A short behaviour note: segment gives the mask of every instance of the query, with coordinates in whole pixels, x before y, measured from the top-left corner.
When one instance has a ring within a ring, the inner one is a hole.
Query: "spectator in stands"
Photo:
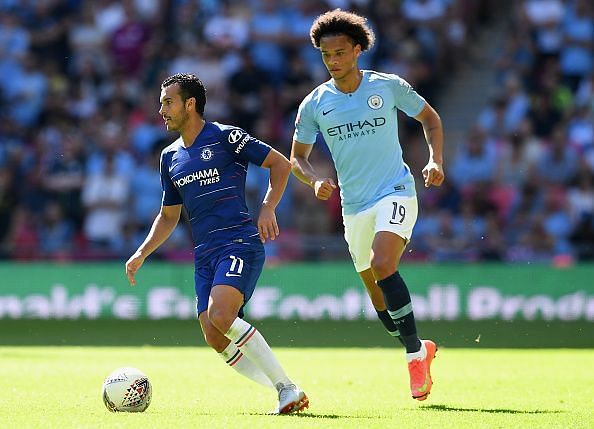
[[[520,235],[516,243],[508,247],[506,259],[511,262],[522,262],[543,263],[551,260],[555,255],[555,238],[549,234],[543,224],[542,216],[536,215],[530,221],[525,232]]]
[[[40,248],[40,256],[49,259],[70,259],[72,250],[75,226],[71,220],[65,216],[61,206],[55,202],[50,202],[45,206],[45,210],[42,214],[38,227],[38,232]]]
[[[75,227],[82,227],[83,219],[83,211],[81,199],[81,193],[85,177],[85,171],[83,149],[80,135],[74,133],[68,135],[62,140],[59,155],[51,159],[48,165],[45,174],[45,179],[42,185],[48,194],[49,200],[60,205],[62,213],[68,220],[72,221]]]
[[[586,163],[583,161],[577,169],[577,173],[571,182],[568,192],[568,213],[574,226],[585,219],[594,219],[594,174]]]
[[[131,0],[122,1],[124,15],[124,19],[122,23],[114,29],[110,36],[108,43],[110,52],[112,70],[123,73],[128,76],[139,76],[144,62],[144,51],[152,35],[152,28],[145,22],[142,19]]]
[[[91,63],[96,70],[100,70],[102,74],[106,73],[109,67],[106,48],[106,35],[96,23],[94,13],[94,5],[91,3],[85,3],[81,5],[80,15],[80,19],[75,20],[68,29],[68,39],[71,52],[71,56],[69,59],[69,71],[74,74],[79,74],[81,70],[87,63]]]
[[[234,2],[230,0],[221,0],[220,12],[207,19],[203,31],[204,38],[213,46],[217,49],[223,51],[237,51],[244,48],[249,41],[249,24],[246,18],[248,13],[240,2]]]
[[[458,146],[458,152],[452,164],[452,172],[451,176],[455,184],[461,188],[467,187],[479,182],[491,181],[495,178],[497,163],[495,145],[494,141],[480,127],[475,127],[469,134],[467,140]]]
[[[246,49],[239,52],[239,64],[237,69],[227,80],[226,84],[229,91],[229,99],[234,101],[229,106],[229,114],[238,126],[249,132],[253,132],[255,124],[264,108],[265,103],[271,100],[270,94],[271,90],[270,86],[262,77],[265,73],[254,61],[252,57]]]
[[[130,194],[129,178],[117,171],[116,160],[112,154],[107,154],[104,160],[101,171],[89,175],[83,187],[82,200],[86,210],[84,229],[86,237],[94,250],[109,251],[113,243],[121,234],[125,223]]]
[[[262,0],[258,3],[258,7],[253,11],[250,23],[250,52],[256,64],[268,74],[268,78],[275,84],[279,84],[282,79],[282,74],[284,71],[284,65],[286,61],[285,49],[289,36],[287,22],[282,12],[280,5],[274,0]]]
[[[160,152],[163,147],[163,143],[159,140],[154,146],[151,152],[140,161],[131,177],[130,184],[130,194],[132,197],[129,218],[134,220],[134,225],[127,221],[126,226],[131,229],[130,232],[134,232],[134,228],[144,235],[146,235],[158,211],[158,207],[154,204],[161,199],[162,193],[159,172],[159,166]],[[129,250],[134,250],[138,246],[132,246]]]
[[[561,31],[562,35],[563,43],[560,49],[560,66],[563,77],[573,92],[577,89],[581,80],[594,70],[594,58],[593,54],[594,44],[594,9],[590,0],[576,0],[573,2],[568,2],[565,12],[565,18],[563,22]]]
[[[571,146],[566,138],[565,128],[557,128],[553,133],[547,147],[544,152],[537,167],[539,174],[548,185],[567,185],[574,175],[578,165],[578,157],[575,148]]]

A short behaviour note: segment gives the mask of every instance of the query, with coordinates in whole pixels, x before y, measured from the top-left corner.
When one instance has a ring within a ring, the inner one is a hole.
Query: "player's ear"
[[[195,97],[188,97],[190,98],[186,99],[185,106],[186,110],[189,111],[195,111],[196,99]]]

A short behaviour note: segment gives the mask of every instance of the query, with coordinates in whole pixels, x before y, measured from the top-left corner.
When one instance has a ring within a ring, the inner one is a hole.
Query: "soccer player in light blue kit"
[[[436,351],[435,342],[428,340],[420,340],[417,333],[409,291],[398,270],[400,260],[417,218],[417,201],[414,180],[409,168],[404,162],[398,136],[397,109],[421,122],[429,148],[429,161],[423,170],[425,187],[441,185],[444,179],[442,154],[443,132],[439,115],[406,81],[396,75],[358,69],[359,55],[373,45],[374,35],[363,17],[337,9],[319,16],[311,27],[310,34],[313,45],[321,51],[322,59],[332,78],[316,88],[302,101],[297,114],[291,154],[292,170],[296,177],[313,188],[317,198],[326,201],[337,187],[331,178],[320,177],[308,160],[318,132],[322,134],[330,150],[337,173],[340,188],[346,241],[356,269],[363,281],[380,319],[390,334],[398,338],[406,348],[412,398],[422,401],[426,399],[432,388],[430,366]]]
[[[183,204],[189,216],[194,244],[195,266],[195,286],[198,316],[206,341],[236,371],[254,381],[277,390],[279,403],[276,414],[288,414],[301,411],[309,405],[308,396],[289,379],[262,335],[250,324],[243,319],[243,308],[252,295],[263,266],[265,258],[263,243],[268,239],[274,240],[279,233],[275,210],[284,192],[290,172],[290,163],[282,154],[239,128],[203,120],[207,92],[202,83],[195,75],[177,74],[166,79],[161,86],[160,111],[168,130],[180,132],[180,137],[162,151],[160,169],[163,191],[162,206],[145,240],[126,263],[126,273],[131,285],[135,285],[135,274],[148,256],[168,238],[178,223]],[[270,170],[269,187],[262,204],[256,228],[253,224],[245,202],[245,180],[249,162]]]

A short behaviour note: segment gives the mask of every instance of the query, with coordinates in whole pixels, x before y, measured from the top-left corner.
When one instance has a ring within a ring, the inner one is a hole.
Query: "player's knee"
[[[203,327],[203,332],[205,340],[207,344],[218,352],[222,352],[226,348],[228,341],[224,335],[219,332],[213,325],[208,327]]]
[[[374,254],[372,257],[370,262],[372,271],[377,279],[382,279],[394,273],[397,269],[397,265],[395,261],[385,255],[379,254]]]
[[[237,315],[231,313],[227,309],[213,306],[208,309],[207,315],[209,320],[219,332],[223,334],[227,332]]]

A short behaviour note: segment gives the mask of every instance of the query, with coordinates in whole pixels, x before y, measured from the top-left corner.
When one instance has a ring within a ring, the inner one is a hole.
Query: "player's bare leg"
[[[301,411],[309,406],[309,401],[306,394],[295,385],[288,377],[264,338],[252,325],[237,316],[244,301],[243,295],[236,288],[226,285],[217,285],[212,288],[207,313],[208,319],[217,330],[222,333],[252,362],[260,368],[277,390],[279,403],[276,413],[281,414],[288,414]]]

